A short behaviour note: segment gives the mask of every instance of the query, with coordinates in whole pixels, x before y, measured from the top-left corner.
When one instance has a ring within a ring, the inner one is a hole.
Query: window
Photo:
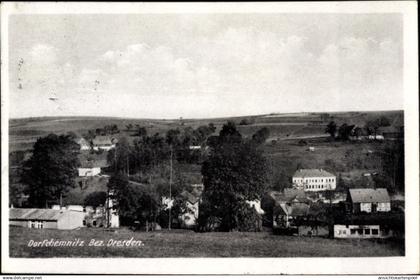
[[[86,224],[86,220],[83,220],[83,226],[86,226],[87,222]]]
[[[366,235],[370,235],[370,230],[371,229],[367,228],[365,229],[364,230],[364,234]]]
[[[378,235],[378,229],[372,229],[372,235]]]
[[[350,229],[350,231],[351,235],[355,235],[356,233],[356,229]]]
[[[96,220],[95,219],[92,223],[93,226],[96,226],[97,224]]]
[[[357,233],[360,235],[364,234],[363,233],[363,229],[357,229]]]

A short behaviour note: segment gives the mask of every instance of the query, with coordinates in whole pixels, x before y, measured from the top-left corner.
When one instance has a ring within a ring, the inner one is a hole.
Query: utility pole
[[[169,189],[169,217],[168,226],[168,230],[171,230],[171,212],[172,204],[171,206],[172,196],[171,190],[172,186],[172,156],[173,158],[172,144],[170,147],[170,172]]]
[[[127,160],[126,158],[127,164],[127,175],[129,178],[129,156],[127,153]]]

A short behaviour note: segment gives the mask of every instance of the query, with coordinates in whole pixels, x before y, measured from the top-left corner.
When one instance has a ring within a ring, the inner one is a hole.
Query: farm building
[[[115,138],[113,138],[106,136],[97,136],[92,140],[93,148],[95,151],[102,150],[108,151],[114,148],[115,148],[117,141]]]
[[[90,150],[91,149],[91,145],[90,144],[86,139],[82,138],[78,138],[77,140],[76,138],[76,143],[79,144],[81,152],[82,151]]]
[[[280,203],[276,204],[273,210],[273,228],[289,228],[294,226],[294,220],[308,216],[310,207],[308,203],[304,203],[295,201],[291,203]]]
[[[81,160],[81,165],[78,169],[78,176],[81,177],[90,177],[99,175],[101,173],[102,169],[108,166],[107,161],[104,159],[97,160],[93,159],[84,159],[86,160]]]
[[[390,197],[387,190],[383,188],[374,189],[372,188],[367,188],[365,189],[349,189],[349,192],[347,196],[347,200],[351,207],[351,212],[354,213],[367,212],[365,213],[380,212],[387,212],[391,211],[391,202]]]
[[[73,229],[83,227],[84,222],[86,213],[81,212],[77,211],[63,210],[43,209],[27,208],[10,208],[9,211],[9,221],[10,225],[32,228],[36,228],[41,229],[45,228],[56,229]]]
[[[386,229],[382,229],[380,225],[334,225],[334,238],[387,238],[392,236],[392,232]]]
[[[299,169],[294,173],[292,180],[293,185],[297,188],[302,189],[305,191],[312,192],[330,190],[336,190],[336,176],[322,169]]]

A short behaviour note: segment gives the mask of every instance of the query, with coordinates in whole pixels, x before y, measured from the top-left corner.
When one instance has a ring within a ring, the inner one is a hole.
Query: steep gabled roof
[[[388,193],[387,189],[383,188],[374,189],[368,188],[364,189],[349,189],[350,196],[353,203],[379,203],[390,202],[390,197]]]
[[[316,177],[334,177],[335,175],[322,169],[298,169],[293,176],[295,178]]]
[[[179,194],[180,197],[186,200],[192,204],[193,204],[197,203],[200,199],[200,196],[196,195],[193,194],[185,190]]]

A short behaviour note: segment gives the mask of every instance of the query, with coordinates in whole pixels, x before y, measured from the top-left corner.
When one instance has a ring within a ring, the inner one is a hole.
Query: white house
[[[85,159],[81,160],[81,165],[78,169],[78,176],[81,177],[89,177],[96,176],[100,174],[101,174],[102,168],[107,167],[108,165],[106,160],[104,159],[94,160],[96,159],[84,160]]]
[[[367,212],[365,213],[378,212],[387,212],[391,211],[391,200],[389,195],[387,189],[383,188],[371,189],[373,188],[367,188],[363,189],[349,189],[349,193],[346,198],[351,205],[352,213]]]
[[[107,136],[97,136],[92,140],[93,148],[95,151],[102,150],[108,151],[114,148],[115,148],[117,140],[115,138],[111,138]]]
[[[294,187],[307,191],[316,192],[316,191],[335,190],[336,188],[336,176],[322,169],[299,169],[294,173],[292,180]]]
[[[78,176],[81,177],[89,177],[99,175],[101,172],[101,168],[99,167],[80,167],[82,168],[78,168]]]

